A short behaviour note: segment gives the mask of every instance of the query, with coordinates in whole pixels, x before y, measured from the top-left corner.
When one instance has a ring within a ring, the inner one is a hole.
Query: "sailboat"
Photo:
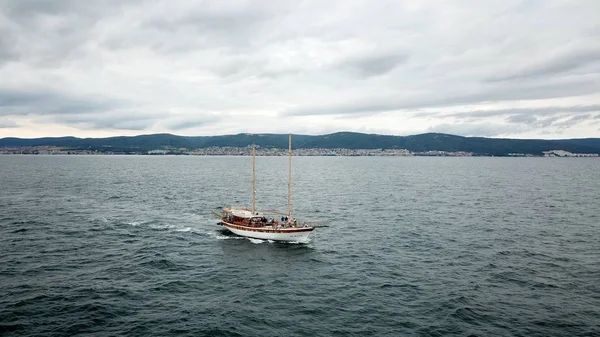
[[[316,227],[306,222],[300,222],[292,217],[291,206],[291,159],[292,155],[291,140],[291,135],[290,133],[288,143],[288,207],[287,214],[275,211],[267,211],[261,212],[256,209],[256,181],[255,177],[256,167],[256,147],[252,148],[252,166],[253,170],[252,181],[252,208],[240,207],[226,207],[222,208],[224,214],[216,214],[220,219],[218,224],[225,227],[234,234],[245,237],[266,240],[296,242],[306,242],[310,234]],[[269,219],[264,215],[284,215],[281,219],[273,218]]]

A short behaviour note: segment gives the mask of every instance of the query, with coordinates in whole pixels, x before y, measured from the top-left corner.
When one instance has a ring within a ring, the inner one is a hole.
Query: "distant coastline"
[[[331,134],[315,136],[309,135],[293,135],[294,154],[298,156],[443,156],[460,157],[483,156],[526,157],[598,157],[600,153],[600,138],[547,140],[539,139],[506,139],[475,137],[467,137],[436,133],[431,133],[409,136],[398,136],[367,134],[348,132],[340,132]],[[127,137],[93,138],[81,138],[69,137],[26,139],[18,138],[0,138],[0,154],[13,154],[106,155],[250,155],[250,146],[257,146],[258,156],[279,156],[287,154],[287,134],[253,134],[243,133],[234,135],[189,137],[166,134],[146,135]]]
[[[177,149],[162,149],[152,150],[145,152],[129,152],[97,151],[70,149],[41,146],[39,147],[7,148],[0,148],[0,155],[152,155],[156,156],[173,155],[214,156],[249,156],[251,153],[248,148],[225,147],[221,148],[217,147],[193,150]],[[317,148],[313,149],[298,149],[294,150],[294,156],[344,156],[355,157],[360,156],[403,157],[417,156],[428,157],[472,157],[476,156],[481,157],[490,155],[475,154],[470,152],[458,151],[454,152],[440,151],[432,150],[434,151],[413,152],[405,149],[396,150],[376,149],[354,149],[336,148],[330,149]],[[554,150],[552,151],[546,151],[541,155],[517,153],[509,153],[504,157],[600,157],[600,154],[578,153],[573,153],[562,150]],[[257,156],[287,156],[287,150],[268,148],[266,149],[260,148],[257,151]]]

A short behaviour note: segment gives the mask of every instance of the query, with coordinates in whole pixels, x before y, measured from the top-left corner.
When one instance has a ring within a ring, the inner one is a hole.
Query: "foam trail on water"
[[[218,240],[237,239],[244,239],[243,237],[235,236],[233,236],[221,235],[214,232],[207,232],[205,233],[209,236]]]
[[[178,229],[178,226],[174,225],[167,224],[161,225],[155,225],[151,224],[153,225],[148,226],[153,229],[163,230],[176,229],[174,230]]]

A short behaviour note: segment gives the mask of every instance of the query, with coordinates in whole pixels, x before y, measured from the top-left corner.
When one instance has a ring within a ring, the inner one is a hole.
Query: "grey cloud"
[[[459,117],[485,117],[498,116],[521,115],[550,115],[558,113],[585,113],[589,112],[600,111],[600,104],[596,104],[592,105],[561,106],[531,108],[495,109],[491,110],[479,110],[464,112],[457,112],[449,114],[448,116]]]
[[[564,73],[574,69],[581,68],[592,63],[596,63],[600,61],[600,49],[596,50],[584,50],[572,52],[551,59],[538,62],[520,71],[507,75],[502,75],[489,78],[489,81],[501,81],[525,79],[540,77],[544,77],[552,75]]]
[[[45,119],[52,122],[70,125],[83,129],[105,129],[128,130],[144,130],[153,126],[163,113],[150,113],[148,112],[142,113],[130,111],[114,111],[106,113],[92,113],[72,115],[64,115],[44,116]]]
[[[50,91],[18,91],[14,90],[0,89],[0,115],[54,115],[75,114],[106,111],[114,109],[122,103],[115,100],[77,97]]]
[[[0,66],[5,62],[11,61],[17,58],[18,54],[14,47],[16,42],[15,35],[11,33],[8,29],[4,29],[0,23]]]
[[[50,116],[46,117],[53,122],[71,125],[83,129],[103,129],[126,130],[144,130],[157,125],[164,127],[168,129],[178,131],[212,124],[220,119],[212,114],[204,114],[196,116],[171,115],[170,113],[162,112],[119,110],[103,113],[92,113],[72,115],[60,115]]]
[[[336,115],[341,114],[358,114],[368,112],[375,114],[387,111],[439,107],[449,107],[458,105],[477,104],[484,102],[499,102],[520,100],[565,97],[594,93],[598,91],[600,86],[596,81],[572,81],[554,84],[514,85],[482,89],[478,92],[452,96],[447,94],[436,97],[409,97],[405,98],[373,97],[358,101],[325,106],[303,107],[280,112],[284,116]],[[449,91],[454,89],[448,88]]]
[[[282,112],[281,115],[286,116],[302,116],[325,115],[335,115],[362,114],[366,112],[376,113],[393,110],[401,109],[402,105],[388,102],[383,100],[378,104],[374,102],[370,102],[367,99],[367,102],[343,103],[334,105],[318,106],[298,108],[287,110]]]
[[[589,120],[591,116],[588,114],[584,114],[582,115],[578,115],[569,117],[560,121],[559,121],[552,123],[552,125],[561,128],[567,128],[577,124],[583,121]]]
[[[254,54],[228,55],[224,56],[221,60],[212,66],[209,71],[226,81],[235,81],[241,78],[257,77],[261,79],[272,80],[285,78],[302,74],[305,70],[302,66],[296,65],[283,65],[273,64],[268,55],[255,54]]]
[[[125,7],[132,4],[143,4],[144,0],[91,0],[87,1],[69,0],[21,0],[17,1],[5,0],[0,0],[0,47],[8,42],[11,60],[35,65],[39,67],[57,67],[80,60],[89,52],[88,48],[96,42],[92,33],[99,21],[120,11]],[[3,54],[0,48],[0,63]]]
[[[576,124],[587,119],[588,115],[581,115],[585,118],[575,118],[561,115],[557,116],[545,117],[532,117],[532,119],[528,119],[524,116],[516,115],[508,118],[507,121],[515,124],[519,124],[528,127],[529,129],[536,128],[542,130],[549,127],[562,127],[571,126]],[[519,117],[523,117],[520,121]]]
[[[526,114],[518,114],[516,115],[512,115],[507,118],[507,121],[513,123],[518,123],[531,124],[537,122],[538,120],[535,116]]]
[[[206,114],[199,117],[171,116],[167,113],[161,112],[139,111],[140,108],[130,108],[126,103],[114,100],[103,100],[77,97],[49,91],[17,91],[4,89],[0,91],[0,116],[31,116],[38,117],[48,122],[69,125],[84,129],[144,130],[153,126],[159,121],[163,121],[162,125],[174,130],[181,130],[213,123],[219,119],[213,115]]]
[[[46,0],[21,0],[17,1],[5,0],[0,2],[0,8],[8,12],[11,16],[19,18],[27,18],[39,14],[58,14],[67,10],[77,4],[77,1],[65,0],[58,1]]]
[[[536,126],[539,127],[544,128],[548,127],[552,125],[561,119],[561,116],[555,116],[551,117],[539,118],[535,123],[530,126],[534,127]]]
[[[76,0],[20,0],[16,1],[10,0],[0,0],[0,10],[4,11],[17,21],[21,21],[30,19],[34,20],[36,16],[43,15],[61,16],[71,14],[95,16],[94,17],[103,15],[109,12],[118,11],[122,6],[134,4],[142,5],[147,1],[143,0],[88,0],[84,1]]]
[[[573,126],[582,122],[591,120],[591,116],[588,114],[581,114],[583,115],[570,116],[566,116],[562,115],[547,117],[539,117],[527,115],[518,115],[510,116],[507,121],[514,124],[519,124],[524,127],[530,128],[535,128],[543,130],[545,128],[551,127],[555,127],[561,129],[565,129],[569,127]]]
[[[404,54],[385,54],[381,55],[372,55],[348,60],[343,62],[339,67],[343,69],[348,69],[353,72],[362,77],[369,77],[382,75],[391,71],[399,65],[407,60],[408,56]]]
[[[232,57],[224,61],[220,64],[215,66],[211,71],[221,77],[229,77],[241,74],[257,74],[266,69],[267,61],[263,59],[252,57],[247,57],[242,56],[238,57]]]
[[[575,125],[585,121],[589,121],[592,117],[589,113],[591,112],[600,111],[600,105],[579,105],[577,106],[526,108],[505,109],[487,110],[481,110],[465,112],[457,112],[443,115],[443,116],[456,118],[459,120],[465,120],[469,121],[480,120],[490,117],[504,117],[507,122],[514,124],[518,124],[541,128],[552,126],[563,127]]]
[[[581,114],[583,115],[579,115],[573,116],[569,119],[573,121],[577,121],[586,120],[588,119],[592,116],[589,114]]]
[[[178,117],[170,118],[160,124],[171,130],[179,131],[212,124],[213,124],[221,119],[213,115],[201,115],[203,116],[185,117]]]
[[[140,131],[145,130],[153,126],[154,122],[147,120],[136,120],[124,121],[106,120],[91,123],[83,124],[75,124],[78,126],[85,126],[82,128],[93,129],[106,129],[125,130],[129,130]]]
[[[239,49],[247,49],[259,43],[263,43],[261,33],[265,27],[267,22],[273,18],[274,14],[268,7],[264,8],[261,2],[245,4],[239,3],[235,6],[226,5],[222,6],[199,6],[183,13],[161,13],[157,16],[143,20],[139,30],[127,40],[115,43],[114,39],[112,44],[116,46],[128,46],[135,44],[150,45],[155,51],[166,54],[175,53],[185,53],[202,49],[222,49],[239,54]]]
[[[7,61],[32,64],[37,66],[46,67],[54,67],[62,65],[72,61],[80,54],[82,49],[86,42],[87,37],[85,24],[81,23],[79,18],[69,18],[65,17],[59,19],[52,23],[54,27],[50,30],[37,22],[32,23],[33,27],[24,27],[20,22],[18,26],[12,25],[3,28],[0,23],[0,66]]]
[[[177,16],[160,16],[145,22],[146,26],[157,28],[161,30],[174,31],[184,28],[191,28],[200,33],[220,31],[224,33],[243,32],[248,33],[247,30],[255,28],[273,16],[269,12],[250,7],[229,7],[225,6],[222,8],[201,7],[192,12],[187,12]]]

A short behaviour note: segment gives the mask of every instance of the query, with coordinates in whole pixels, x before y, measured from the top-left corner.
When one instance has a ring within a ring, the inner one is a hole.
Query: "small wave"
[[[188,212],[184,212],[183,215],[187,218],[189,218],[201,220],[206,220],[206,219],[205,215],[203,215],[195,213]]]
[[[4,324],[0,324],[0,333],[17,332],[15,331],[23,330],[25,329],[25,325],[21,324],[9,324],[11,323],[6,324],[2,323]]]
[[[132,226],[138,226],[144,223],[143,221],[132,221],[130,222],[125,222],[125,224]]]
[[[492,278],[504,282],[508,282],[515,283],[521,286],[526,286],[530,283],[528,281],[524,280],[520,277],[520,275],[515,272],[511,271],[503,271],[499,272],[490,274]]]
[[[265,242],[265,240],[258,239],[252,238],[248,238],[249,241],[255,244],[260,244]]]
[[[490,317],[484,313],[480,310],[473,307],[464,306],[456,309],[455,308],[454,312],[450,315],[460,320],[474,324],[479,324],[479,322],[484,322]]]
[[[159,284],[152,288],[152,290],[159,291],[164,291],[168,292],[171,291],[182,292],[186,291],[189,287],[189,286],[190,285],[185,282],[181,281],[170,281]]]
[[[554,289],[561,288],[557,285],[552,283],[541,281],[536,281],[530,286],[533,288],[549,288]]]
[[[35,220],[18,220],[12,222],[12,225],[27,225],[36,226],[47,225],[47,223]]]
[[[173,262],[164,258],[160,259],[157,259],[141,263],[142,266],[144,266],[156,269],[171,270],[176,269],[178,266]]]
[[[381,288],[407,288],[414,289],[418,289],[420,288],[416,285],[408,284],[396,284],[388,283],[384,283],[379,286]]]

